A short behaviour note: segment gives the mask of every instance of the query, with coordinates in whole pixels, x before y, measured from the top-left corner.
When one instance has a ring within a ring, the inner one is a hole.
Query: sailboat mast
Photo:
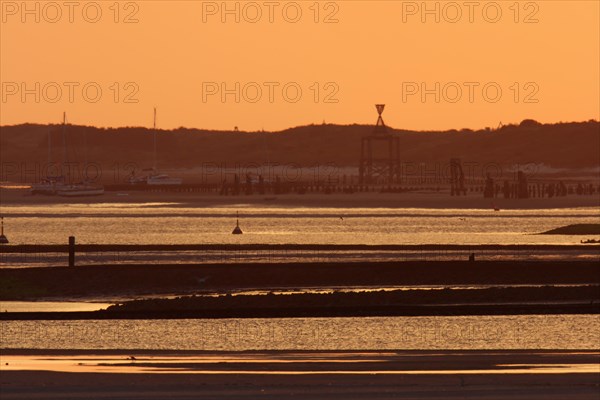
[[[48,162],[47,169],[49,168],[51,163],[52,163],[52,140],[51,129],[49,129],[48,132]]]
[[[66,137],[66,112],[63,112],[62,136],[63,146],[63,159],[61,169],[61,173],[64,177],[64,167],[67,162],[67,158]]]
[[[156,108],[155,106],[154,111],[153,125],[154,139],[154,167],[154,171],[157,171],[157,143],[156,120]]]
[[[84,164],[83,177],[83,181],[86,182],[88,181],[87,173],[88,163],[88,154],[87,135],[87,130],[84,130],[84,145],[85,157]]]

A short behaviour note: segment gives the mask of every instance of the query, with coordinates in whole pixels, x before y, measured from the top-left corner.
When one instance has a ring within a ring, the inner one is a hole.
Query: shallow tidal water
[[[1,321],[2,336],[0,347],[6,349],[143,349],[231,351],[262,350],[432,350],[440,349],[483,350],[537,349],[600,350],[600,315],[512,315],[504,316],[384,317],[350,318],[285,318],[263,319],[194,319],[172,320],[82,320],[60,321]]]
[[[118,203],[114,204],[66,204],[31,206],[3,206],[7,232],[12,244],[65,244],[69,235],[77,236],[77,243],[88,244],[233,244],[242,243],[265,244],[481,244],[578,244],[583,237],[568,235],[536,235],[541,232],[569,224],[600,223],[600,209],[592,207],[564,209],[524,210],[504,210],[500,212],[480,209],[430,209],[346,208],[260,207],[245,205],[204,208],[181,207],[176,203],[153,203],[135,204]],[[240,211],[240,223],[245,235],[230,235],[236,222],[236,211]]]
[[[592,207],[563,209],[523,210],[448,209],[334,208],[237,205],[207,208],[183,206],[177,203],[107,203],[103,204],[74,204],[3,206],[7,231],[11,244],[66,244],[69,236],[74,235],[78,244],[310,244],[413,245],[427,244],[474,245],[490,244],[509,245],[578,244],[586,237],[574,235],[539,235],[540,232],[571,224],[600,223],[600,209]],[[367,253],[363,251],[235,251],[126,252],[82,253],[77,255],[77,264],[179,263],[276,262],[372,261],[413,260],[465,260],[471,251],[380,251]],[[590,247],[589,251],[566,252],[528,251],[486,251],[476,254],[479,260],[600,259],[600,252]],[[66,254],[32,254],[0,254],[0,267],[56,266],[66,264]],[[244,235],[231,235],[238,210]]]

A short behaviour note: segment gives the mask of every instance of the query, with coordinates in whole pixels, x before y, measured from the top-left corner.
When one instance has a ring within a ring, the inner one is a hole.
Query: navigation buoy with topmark
[[[236,226],[233,231],[232,234],[236,235],[243,234],[243,233],[239,225],[239,211],[237,214],[236,222]]]
[[[0,244],[8,244],[9,242],[7,238],[4,233],[4,217],[0,217]]]

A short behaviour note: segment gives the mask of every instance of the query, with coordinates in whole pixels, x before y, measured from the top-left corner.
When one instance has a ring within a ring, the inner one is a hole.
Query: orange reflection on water
[[[408,375],[438,375],[511,374],[567,374],[600,373],[600,365],[592,363],[547,363],[491,364],[487,366],[461,369],[459,364],[445,363],[446,369],[410,369],[404,361],[418,355],[403,355],[399,357],[397,353],[345,353],[280,353],[248,354],[188,356],[140,356],[134,357],[123,355],[80,355],[46,356],[10,355],[0,357],[1,362],[0,371],[44,371],[78,373],[120,373],[186,374],[241,375],[257,374],[264,375],[363,375],[372,374],[389,375],[393,374]],[[444,354],[430,354],[422,355],[427,358],[434,357],[444,360]],[[461,354],[465,363],[472,360],[471,355]],[[300,366],[306,363],[314,364],[314,368],[307,369]],[[347,368],[348,364],[356,363],[356,368]],[[346,365],[346,368],[335,368],[334,365]],[[591,352],[586,354],[596,356],[600,354]],[[240,368],[240,364],[245,364],[248,368]],[[211,368],[206,364],[213,364],[216,368]],[[365,362],[370,368],[360,365]],[[264,367],[272,363],[271,369]]]

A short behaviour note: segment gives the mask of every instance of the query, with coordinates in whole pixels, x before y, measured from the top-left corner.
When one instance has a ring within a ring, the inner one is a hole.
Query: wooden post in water
[[[69,236],[69,267],[74,267],[75,265],[75,237],[73,236]]]

